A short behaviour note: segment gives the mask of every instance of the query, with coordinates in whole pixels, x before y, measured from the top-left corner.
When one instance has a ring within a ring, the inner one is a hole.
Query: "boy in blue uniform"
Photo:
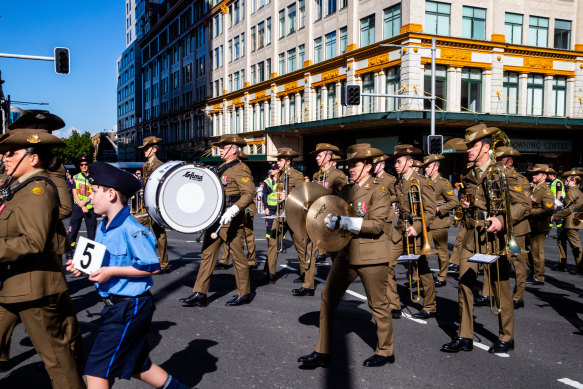
[[[101,268],[91,274],[88,279],[94,282],[100,296],[106,305],[101,313],[103,321],[87,360],[85,372],[89,389],[98,388],[108,388],[114,377],[128,379],[135,377],[157,388],[186,388],[160,367],[152,363],[149,357],[149,348],[146,338],[152,319],[154,307],[151,294],[149,290],[153,284],[151,275],[159,272],[160,266],[155,251],[155,239],[150,231],[146,229],[130,215],[127,200],[142,187],[140,183],[133,175],[102,162],[95,162],[92,167],[92,193],[90,199],[96,213],[104,216],[94,240],[106,246],[106,251]],[[82,273],[72,265],[72,261],[67,261],[67,270],[77,277]]]

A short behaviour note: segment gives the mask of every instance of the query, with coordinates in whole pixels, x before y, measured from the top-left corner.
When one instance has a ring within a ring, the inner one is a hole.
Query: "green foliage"
[[[88,131],[81,134],[77,131],[73,130],[71,137],[62,139],[66,145],[66,146],[55,151],[61,158],[64,164],[76,164],[79,158],[84,155],[91,156],[92,150],[91,134]]]

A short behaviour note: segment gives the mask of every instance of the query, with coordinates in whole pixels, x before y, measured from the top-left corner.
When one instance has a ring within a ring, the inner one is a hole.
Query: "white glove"
[[[350,217],[340,216],[329,214],[331,215],[327,215],[324,221],[326,226],[331,229],[340,229],[347,230],[354,234],[358,234],[362,228],[363,218],[357,217]]]
[[[234,217],[238,214],[240,210],[237,205],[232,205],[231,207],[227,209],[221,217],[220,220],[220,224],[222,225],[230,223]]]

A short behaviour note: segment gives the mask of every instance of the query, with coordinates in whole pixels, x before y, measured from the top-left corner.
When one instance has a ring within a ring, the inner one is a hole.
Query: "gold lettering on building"
[[[471,51],[467,50],[454,49],[448,48],[443,48],[445,49],[441,49],[441,58],[443,59],[460,60],[467,61],[471,61]]]
[[[373,57],[368,60],[368,67],[371,67],[383,64],[389,62],[389,55],[388,53]]]
[[[339,71],[338,69],[335,69],[330,71],[322,73],[322,81],[338,77]]]

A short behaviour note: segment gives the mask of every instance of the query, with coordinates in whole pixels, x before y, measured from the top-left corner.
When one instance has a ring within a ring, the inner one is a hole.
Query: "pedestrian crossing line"
[[[417,319],[408,314],[404,312],[402,314],[403,318],[404,317],[420,324],[427,324],[427,321],[421,319]],[[358,298],[364,301],[368,301],[367,300],[366,296],[363,295],[353,291],[347,288],[346,293]],[[282,267],[295,271],[297,271],[297,269],[289,266],[287,265],[281,265]],[[315,277],[315,279],[323,284],[325,283],[325,280],[318,277]]]
[[[489,347],[481,343],[475,342],[474,341],[473,345],[483,350],[488,351],[489,349]],[[510,357],[510,355],[506,353],[496,353],[494,354],[500,357],[506,358]]]
[[[558,381],[565,384],[578,389],[583,389],[583,384],[577,381],[572,380],[568,378],[562,378],[557,380]]]

